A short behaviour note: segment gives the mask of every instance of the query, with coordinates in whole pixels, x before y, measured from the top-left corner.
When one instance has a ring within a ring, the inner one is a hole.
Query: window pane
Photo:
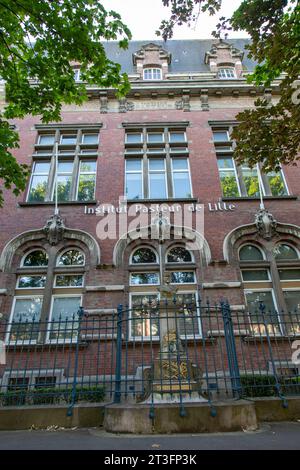
[[[247,282],[256,281],[267,281],[269,280],[268,271],[266,270],[242,270],[242,273],[243,281]]]
[[[51,322],[51,329],[49,337],[50,340],[58,340],[60,339],[64,341],[69,340],[74,340],[77,338],[78,322],[78,311],[80,306],[81,298],[79,297],[59,297],[53,299],[53,304]]]
[[[126,134],[126,142],[129,143],[138,143],[142,142],[142,134]]]
[[[83,276],[81,275],[57,275],[56,278],[56,284],[55,282],[56,287],[82,287],[83,285]]]
[[[279,269],[279,276],[281,280],[300,280],[300,269]]]
[[[80,163],[80,173],[95,173],[96,171],[96,161],[82,160]]]
[[[167,196],[166,187],[165,174],[156,173],[152,173],[149,175],[150,185],[149,183],[150,189],[150,197],[153,198],[166,198]]]
[[[259,308],[261,301],[265,307],[265,317],[268,324],[272,319],[273,322],[277,322],[277,314],[275,311],[275,307],[273,299],[272,293],[268,291],[263,291],[255,292],[246,292],[246,296],[247,304],[249,312],[259,318],[259,323],[264,322],[260,312]],[[272,315],[270,315],[270,311]]]
[[[46,196],[48,184],[48,175],[41,175],[39,176],[33,176],[31,180],[31,183],[28,198],[28,202],[37,202],[44,201]]]
[[[181,284],[188,283],[194,283],[195,281],[195,277],[194,272],[172,272],[171,275],[171,283]]]
[[[91,134],[87,133],[82,135],[82,143],[89,144],[98,144],[98,142],[99,134]]]
[[[284,244],[279,244],[281,245],[277,245],[274,250],[275,259],[277,260],[281,260],[298,259],[298,256],[296,250],[288,245]]]
[[[291,312],[295,311],[295,310],[299,311],[300,307],[300,290],[298,291],[283,291],[285,300],[287,307],[288,311]]]
[[[185,132],[170,132],[170,134],[169,138],[171,143],[181,142],[185,142],[186,141],[185,136]]]
[[[229,140],[228,136],[228,132],[226,131],[215,131],[214,130],[213,135],[214,142],[224,142]]]
[[[80,266],[84,265],[84,257],[83,253],[77,250],[68,250],[59,258],[58,265],[69,266]]]
[[[46,276],[20,276],[18,280],[18,288],[24,288],[22,289],[33,288],[44,288],[46,283]]]
[[[178,320],[179,318],[179,330],[181,335],[186,336],[195,336],[200,334],[199,321],[199,314],[197,308],[196,297],[194,293],[188,294],[176,294],[176,302],[178,310],[177,315]]]
[[[151,284],[159,284],[159,277],[158,273],[132,273],[131,276],[131,285]]]
[[[234,165],[233,160],[231,157],[226,157],[222,158],[218,158],[217,160],[219,169],[234,169]]]
[[[286,195],[287,191],[282,174],[281,172],[277,173],[273,172],[274,173],[269,173],[266,175],[270,186],[271,192],[273,196],[279,196]]]
[[[192,258],[190,252],[183,247],[175,247],[170,250],[167,257],[167,262],[175,262],[179,263],[188,262],[192,262]]]
[[[165,160],[163,159],[155,159],[151,158],[153,159],[149,159],[149,167],[150,171],[157,171],[161,170],[164,171],[165,169]]]
[[[142,169],[142,160],[140,159],[127,159],[126,162],[126,171],[141,171]]]
[[[260,250],[256,247],[252,245],[245,245],[240,249],[239,253],[239,257],[241,261],[258,261],[263,260],[263,256]]]
[[[159,332],[159,313],[157,308],[158,298],[157,294],[149,295],[136,295],[132,296],[131,324],[131,335],[139,337],[146,337],[150,338],[153,336],[158,336]]]
[[[48,264],[48,258],[47,254],[43,251],[39,250],[35,250],[28,254],[25,258],[23,264],[23,266],[37,267],[42,266],[47,266]]]
[[[254,334],[262,335],[266,335],[266,324],[267,326],[267,330],[269,334],[273,335],[281,333],[277,312],[276,312],[272,294],[271,292],[262,291],[260,292],[246,292],[246,300],[248,308],[250,314],[251,328]],[[265,307],[264,313],[263,314],[259,308],[261,301]]]
[[[38,332],[42,303],[42,297],[31,297],[33,298],[16,299],[14,308],[13,317],[13,321],[10,332],[10,341],[36,341],[38,337]]]
[[[142,183],[142,174],[140,173],[127,173],[126,178],[126,195],[128,199],[139,199],[143,198]]]
[[[61,135],[61,144],[74,145],[76,144],[77,139],[77,135]]]
[[[183,198],[190,198],[191,196],[191,189],[190,184],[189,173],[187,172],[182,173],[178,172],[174,173],[173,174],[173,181],[174,197]]]
[[[136,250],[132,256],[132,263],[136,264],[143,263],[155,263],[157,262],[156,255],[151,249],[147,248],[140,248]]]
[[[242,168],[242,170],[243,180],[246,188],[247,196],[252,197],[258,197],[260,196],[259,183],[257,171],[256,169]]]
[[[33,173],[36,174],[43,174],[48,175],[50,170],[50,162],[36,162],[34,165],[34,169]]]
[[[163,142],[163,133],[148,133],[147,136],[148,142],[152,142],[156,143],[157,142]]]
[[[50,134],[48,135],[41,135],[40,134],[38,143],[41,145],[53,145],[55,140],[55,135],[50,135]]]
[[[95,196],[95,186],[96,176],[94,175],[80,175],[79,179],[77,200],[80,201],[84,201],[93,200]]]
[[[219,171],[220,179],[222,190],[222,192],[224,197],[239,197],[240,195],[236,176],[234,171]]]
[[[173,158],[172,161],[173,170],[187,170],[189,169],[188,164],[188,160],[185,158]]]
[[[72,173],[73,169],[73,161],[63,161],[65,162],[59,161],[58,164],[58,173]]]
[[[57,195],[58,201],[62,202],[65,201],[69,201],[71,197],[71,186],[72,178],[71,176],[61,175],[62,176],[57,176]],[[54,188],[54,193],[53,198],[55,198],[55,190]]]

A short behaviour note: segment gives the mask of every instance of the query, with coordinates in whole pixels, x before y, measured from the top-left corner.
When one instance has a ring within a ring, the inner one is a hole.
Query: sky
[[[162,19],[168,18],[168,9],[162,5],[162,0],[102,0],[101,2],[107,10],[114,10],[120,14],[124,23],[128,26],[132,33],[134,40],[154,39],[158,39],[155,33],[159,26]],[[211,37],[211,32],[214,30],[220,16],[229,17],[237,8],[241,3],[241,0],[223,0],[223,6],[219,13],[214,17],[205,14],[201,14],[198,20],[196,27],[189,28],[185,26],[176,27],[174,34],[173,39],[202,39]],[[242,32],[231,32],[228,38],[247,37],[247,34]]]

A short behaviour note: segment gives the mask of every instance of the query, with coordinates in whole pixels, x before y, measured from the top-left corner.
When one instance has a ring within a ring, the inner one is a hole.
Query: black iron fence
[[[63,315],[56,321],[44,322],[23,320],[22,315],[13,322],[0,321],[0,339],[5,350],[1,355],[3,363],[0,367],[0,406],[66,404],[71,415],[74,404],[86,402],[111,402],[148,403],[151,411],[157,403],[168,402],[178,403],[183,414],[185,402],[206,401],[211,405],[219,399],[270,396],[279,396],[285,404],[285,397],[300,394],[300,312],[268,312],[262,303],[254,313],[232,310],[226,302],[217,305],[203,304],[197,301],[179,303],[175,300],[160,302],[145,295],[140,304],[130,308],[120,306],[115,310],[97,315],[87,314],[81,309],[69,319]]]

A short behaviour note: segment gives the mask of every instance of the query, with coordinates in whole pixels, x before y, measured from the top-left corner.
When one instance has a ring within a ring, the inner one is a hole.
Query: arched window
[[[155,252],[151,248],[145,247],[140,247],[134,251],[131,257],[131,264],[150,264],[157,263],[157,256]]]
[[[189,263],[193,261],[191,253],[186,248],[179,246],[170,249],[167,254],[167,262],[170,263]]]
[[[64,252],[58,259],[57,265],[60,266],[82,266],[85,264],[85,260],[84,256],[82,252],[76,249],[72,249]]]
[[[143,79],[146,80],[161,80],[162,78],[162,72],[161,68],[145,68],[143,71]]]
[[[264,258],[262,251],[257,247],[254,245],[247,244],[247,245],[242,246],[239,251],[239,257],[240,261],[262,261]]]
[[[48,265],[48,257],[47,253],[43,250],[34,250],[25,255],[25,256],[22,261],[21,266],[26,267],[43,267]]]
[[[14,299],[6,341],[16,343],[34,344],[37,340],[49,342],[71,342],[76,340],[77,322],[79,308],[82,302],[82,294],[84,282],[84,271],[85,257],[82,251],[76,248],[70,248],[58,255],[54,251],[48,256],[45,250],[38,249],[32,250],[23,257],[18,273],[16,285],[16,294]]]
[[[299,257],[297,251],[289,245],[285,244],[280,244],[275,247],[274,251],[274,255],[276,260],[295,260],[299,259]]]

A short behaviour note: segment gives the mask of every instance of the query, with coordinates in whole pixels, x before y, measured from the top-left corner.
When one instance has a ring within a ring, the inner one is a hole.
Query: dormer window
[[[234,79],[236,78],[236,74],[234,68],[228,68],[230,67],[223,68],[223,67],[218,69],[218,78],[226,80],[227,79]]]
[[[161,80],[162,78],[162,70],[159,68],[145,68],[143,71],[143,79],[146,80]]]

